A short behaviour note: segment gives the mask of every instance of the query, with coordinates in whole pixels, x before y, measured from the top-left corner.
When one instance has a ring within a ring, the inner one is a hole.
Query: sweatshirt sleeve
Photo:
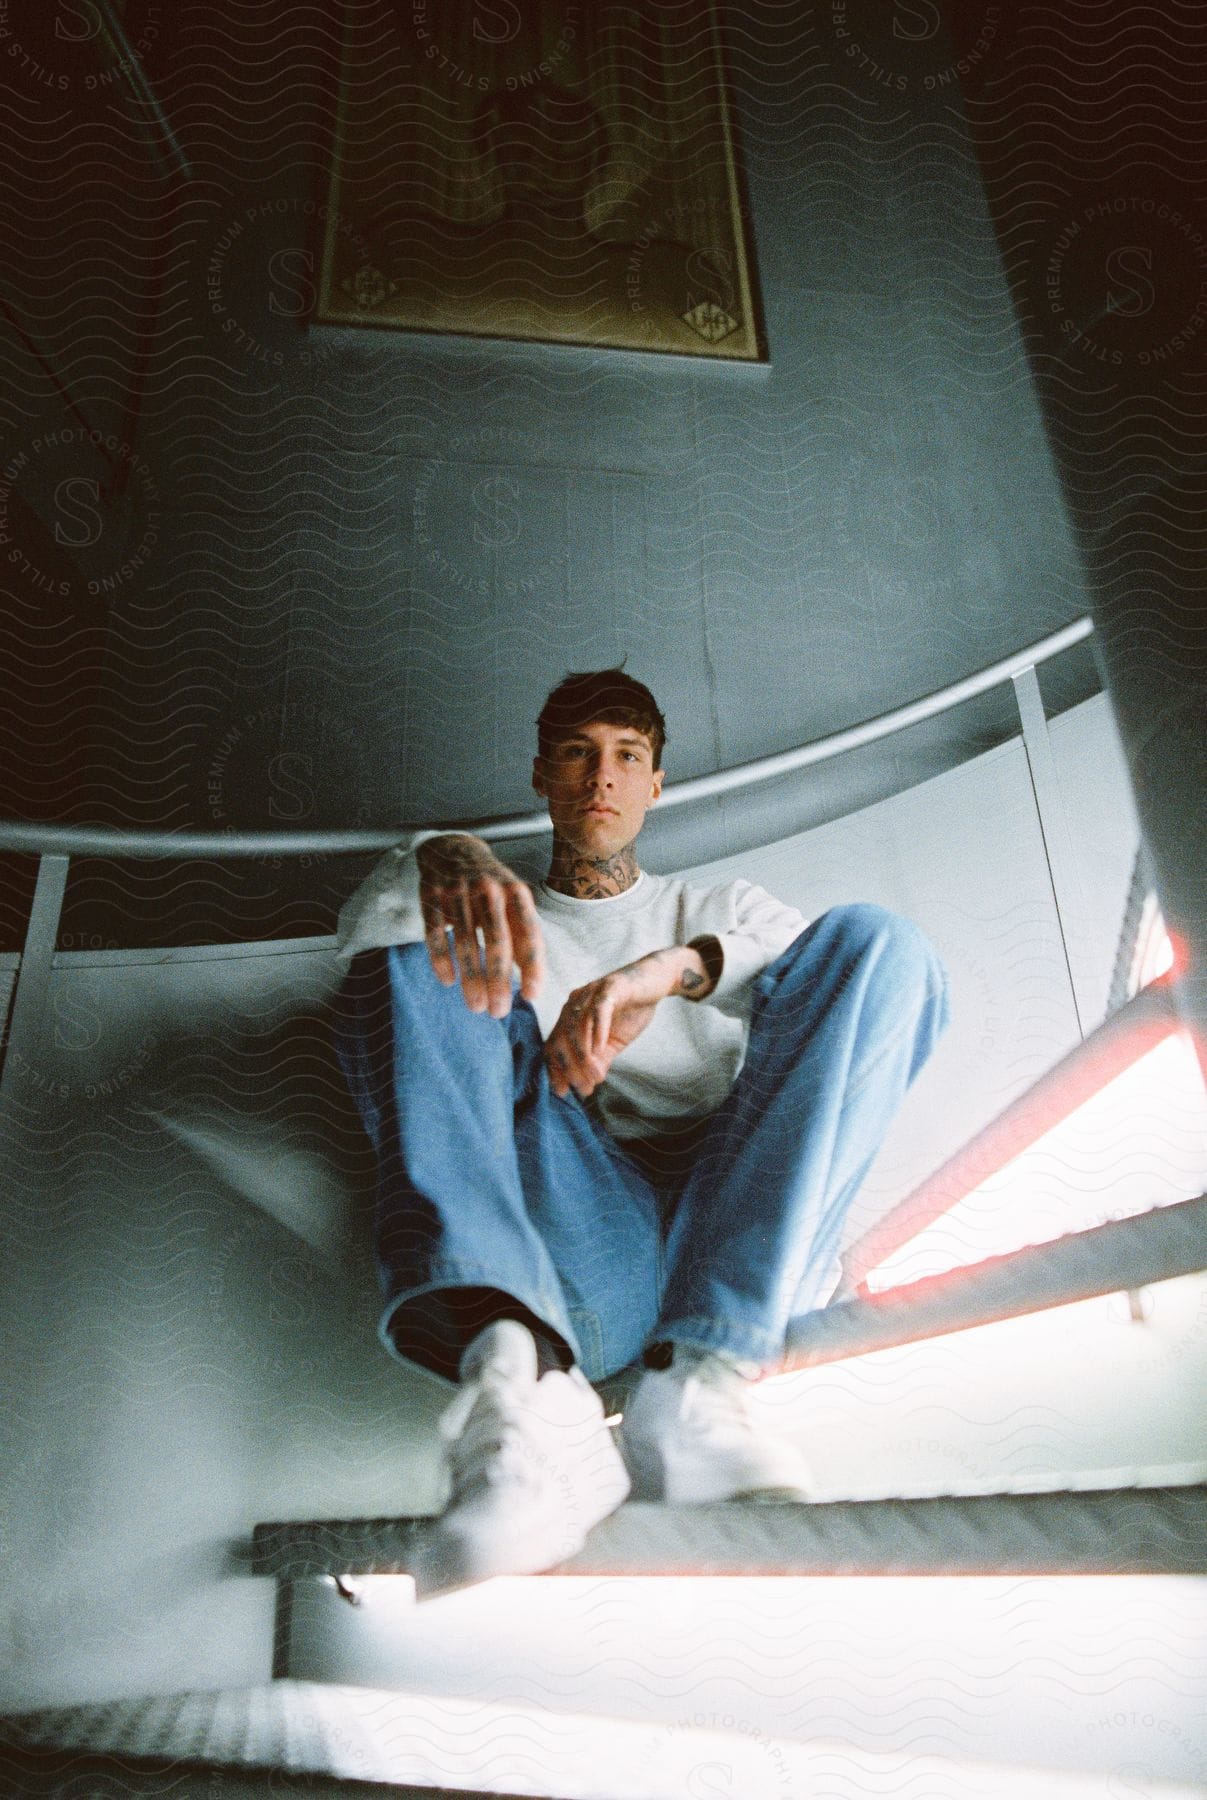
[[[443,834],[433,831],[416,831],[388,851],[343,906],[338,914],[336,958],[346,963],[360,951],[389,945],[422,942],[424,937],[423,920],[418,898],[419,876],[414,851],[429,838]]]
[[[805,930],[809,922],[800,912],[751,883],[741,881],[735,884],[734,919],[728,930],[701,932],[697,936],[715,936],[721,945],[724,960],[720,980],[702,1002],[734,1016],[749,1017],[752,981]]]

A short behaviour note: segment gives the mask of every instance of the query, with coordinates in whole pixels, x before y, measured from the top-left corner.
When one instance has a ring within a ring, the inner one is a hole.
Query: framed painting
[[[613,347],[755,362],[766,360],[749,221],[718,9],[710,0],[675,0],[649,7],[584,0],[471,0],[464,6],[427,0],[350,0],[344,11],[340,75],[323,235],[318,322]]]

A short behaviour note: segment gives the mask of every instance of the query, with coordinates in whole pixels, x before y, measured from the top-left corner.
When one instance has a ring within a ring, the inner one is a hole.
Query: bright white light
[[[1128,980],[1128,995],[1132,996],[1172,969],[1175,959],[1175,951],[1162,916],[1156,894],[1149,892],[1145,901],[1136,937],[1136,946]]]
[[[1144,1769],[1147,1796],[1194,1793],[1194,1691],[1202,1656],[1202,1583],[1175,1577],[943,1578],[619,1577],[505,1579],[413,1608],[406,1579],[377,1578],[370,1608],[338,1616],[361,1649],[369,1687],[328,1687],[356,1728],[326,1736],[357,1751],[344,1774],[581,1800],[796,1799],[801,1795],[959,1797],[966,1800],[1117,1800],[1129,1792],[1121,1771]]]
[[[877,1753],[828,1737],[803,1746],[750,1731],[701,1729],[688,1722],[659,1727],[572,1714],[554,1715],[513,1705],[495,1708],[472,1702],[400,1696],[395,1717],[379,1693],[366,1694],[359,1726],[370,1725],[378,1753],[371,1764],[360,1758],[338,1773],[371,1780],[409,1784],[439,1780],[441,1787],[471,1787],[476,1792],[562,1797],[566,1800],[792,1800],[804,1794],[900,1800],[903,1792],[927,1796],[959,1796],[961,1800],[1118,1800],[1131,1793],[1152,1800],[1203,1800],[1200,1785],[1154,1780],[1150,1765],[1140,1763],[1092,1773],[1028,1766],[994,1766],[970,1759],[911,1752]]]
[[[1145,985],[1165,974],[1174,966],[1174,948],[1168,933],[1162,928],[1155,942],[1150,972],[1146,971]]]
[[[1207,1187],[1207,1092],[1192,1041],[1186,1033],[1174,1032],[1086,1102],[869,1273],[868,1288],[879,1291],[1106,1222],[1193,1197]]]

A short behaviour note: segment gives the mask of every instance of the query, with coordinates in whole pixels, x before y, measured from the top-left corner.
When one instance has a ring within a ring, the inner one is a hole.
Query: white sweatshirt
[[[681,878],[642,874],[627,892],[605,899],[574,899],[540,884],[533,890],[546,947],[546,976],[534,1005],[543,1036],[548,1037],[571,990],[648,953],[710,934],[720,940],[725,964],[718,984],[702,1002],[674,996],[661,1002],[645,1031],[615,1058],[593,1101],[606,1128],[620,1140],[668,1130],[675,1122],[713,1112],[723,1102],[740,1069],[747,1039],[753,981],[807,926],[803,915],[747,881],[737,880],[709,888],[693,887]],[[346,961],[367,948],[424,941],[414,849],[433,833],[418,833],[389,852],[339,912],[339,956]]]

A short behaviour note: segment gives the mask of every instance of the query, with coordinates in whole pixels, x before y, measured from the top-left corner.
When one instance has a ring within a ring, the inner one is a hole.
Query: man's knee
[[[464,1004],[459,976],[453,984],[446,984],[437,977],[425,943],[391,945],[384,951],[390,984],[398,998],[430,1008],[434,1004],[455,1007],[457,1017],[463,1011],[468,1018],[474,1016]]]
[[[359,952],[351,958],[336,996],[337,1005],[345,1014],[377,1006],[396,985],[407,991],[435,978],[423,944],[406,944],[391,946],[375,947]]]
[[[408,943],[389,946],[385,953],[395,979],[406,982],[419,982],[425,985],[437,981],[425,943]]]
[[[432,989],[439,988],[424,945],[407,944],[372,948],[358,953],[352,958],[334,1001],[334,1009],[342,1030],[379,1030],[402,1007],[427,1003]]]
[[[454,964],[457,980],[448,986],[437,977],[425,942],[394,945],[377,954],[387,957],[394,980],[409,985],[417,985],[426,990],[434,989],[443,994],[454,995],[460,1000],[460,977]],[[513,971],[512,980],[513,999],[518,990],[519,978]]]
[[[803,971],[820,956],[851,968],[873,961],[900,984],[917,984],[924,992],[945,989],[948,973],[925,933],[911,920],[874,903],[852,903],[835,906],[820,916],[788,948],[781,959],[786,969]]]
[[[915,970],[924,977],[945,979],[945,970],[932,944],[917,924],[907,918],[873,903],[857,903],[832,909],[838,916],[836,926],[842,942],[858,953],[875,953],[888,957],[902,970]]]
[[[500,1020],[486,1011],[474,1012],[464,1002],[460,979],[448,986],[435,975],[425,943],[391,946],[384,953],[388,959],[390,985],[396,1012],[412,1018],[441,1019],[441,1032],[464,1027],[475,1039],[499,1029],[516,1044],[527,1050],[543,1041],[533,1005],[520,996],[518,977],[513,975],[511,1010]]]

